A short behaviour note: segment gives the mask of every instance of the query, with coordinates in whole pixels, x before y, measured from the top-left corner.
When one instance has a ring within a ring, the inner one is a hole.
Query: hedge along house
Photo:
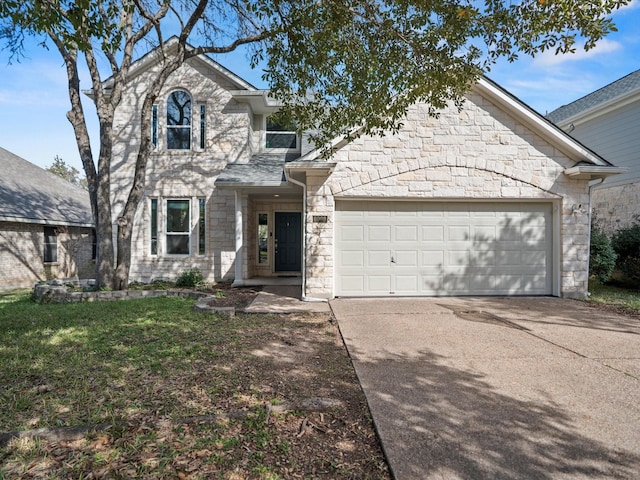
[[[271,117],[279,108],[266,91],[259,90],[205,56],[190,59],[169,78],[153,112],[152,136],[155,147],[148,166],[145,196],[136,218],[131,275],[132,280],[172,279],[187,268],[198,267],[208,280],[233,280],[236,285],[268,282],[279,277],[290,277],[302,284],[302,297],[322,300],[339,296],[483,295],[528,295],[585,296],[588,288],[589,182],[621,171],[561,131],[485,77],[468,94],[462,110],[447,107],[437,118],[429,117],[425,104],[412,106],[398,135],[363,137],[351,142],[335,139],[332,156],[326,160],[301,137]],[[140,131],[138,111],[150,72],[157,68],[153,52],[134,64],[130,88],[116,114],[117,143],[112,175],[116,219],[131,183]]]
[[[93,278],[95,269],[93,221],[88,192],[0,147],[0,247],[0,288],[32,287],[37,281],[59,278]]]

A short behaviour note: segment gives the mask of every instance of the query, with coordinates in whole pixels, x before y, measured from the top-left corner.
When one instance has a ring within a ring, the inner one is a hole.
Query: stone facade
[[[588,186],[586,181],[571,180],[563,174],[564,169],[573,165],[572,161],[528,128],[479,95],[470,94],[461,112],[454,107],[442,112],[438,118],[429,117],[426,106],[414,106],[408,114],[403,127],[397,135],[382,138],[362,137],[338,151],[332,160],[338,163],[334,171],[327,179],[307,175],[307,297],[331,297],[333,286],[333,216],[336,198],[426,199],[435,200],[457,199],[547,201],[553,202],[560,235],[558,258],[560,265],[559,290],[563,296],[580,297],[586,295],[588,276],[588,214],[577,215],[573,213],[572,205],[588,205]],[[318,226],[309,221],[315,215],[328,215],[329,223]]]
[[[0,222],[0,288],[7,288],[30,287],[38,281],[59,278],[92,278],[94,274],[95,264],[92,258],[93,231],[89,228],[58,226],[57,231],[57,261],[53,263],[45,263],[43,258],[44,246],[44,234],[43,225],[12,222]]]
[[[226,76],[197,59],[191,59],[168,79],[157,103],[158,119],[158,143],[148,162],[144,197],[136,216],[132,250],[131,280],[148,281],[156,279],[174,279],[188,268],[199,267],[207,281],[232,280],[234,275],[235,243],[234,191],[215,189],[214,183],[221,170],[230,162],[247,162],[261,133],[253,128],[253,116],[248,105],[236,102],[228,91],[240,88]],[[115,146],[112,179],[114,203],[114,219],[121,212],[132,181],[140,135],[139,113],[145,88],[152,72],[152,68],[136,77],[116,113],[114,133],[119,139]],[[192,100],[192,148],[187,150],[167,150],[166,101],[170,93],[177,89],[188,91]],[[165,255],[166,203],[167,199],[189,199],[191,203],[191,251],[190,255],[170,256]],[[200,255],[197,248],[198,216],[198,200],[202,198],[206,199],[206,245],[204,254]],[[151,254],[150,198],[158,201],[158,254]],[[206,112],[204,148],[200,148],[200,105],[206,105]]]
[[[309,168],[304,175],[306,199],[281,185],[252,190],[241,183],[216,187],[214,182],[228,163],[247,163],[252,155],[263,152],[265,113],[256,113],[233,90],[243,89],[235,80],[201,59],[191,59],[170,77],[158,101],[158,143],[148,163],[144,196],[135,219],[131,280],[174,279],[187,268],[199,267],[207,281],[232,280],[239,273],[244,278],[274,275],[273,238],[270,234],[268,263],[258,263],[257,214],[267,212],[272,231],[275,211],[304,211],[304,244],[305,296],[309,298],[331,298],[334,294],[334,235],[336,199],[527,201],[545,202],[553,206],[553,293],[580,298],[586,294],[588,277],[588,181],[568,178],[563,172],[577,162],[552,144],[523,122],[476,91],[469,94],[462,111],[452,106],[434,119],[423,104],[411,107],[400,133],[383,138],[364,136],[337,150],[330,162],[337,164],[329,175],[326,170]],[[116,114],[114,134],[118,137],[112,174],[115,219],[122,209],[132,181],[140,135],[139,112],[144,90],[155,67],[151,66],[135,77]],[[190,150],[167,150],[166,100],[175,88],[189,92],[194,106]],[[190,253],[186,255],[166,255],[166,201],[181,199],[190,200]],[[204,198],[206,205],[204,223],[206,243],[204,253],[199,251],[200,218],[197,204]],[[151,202],[157,202],[157,253],[152,251]],[[201,139],[199,111],[202,105],[206,106],[205,139]],[[242,217],[242,229],[236,228],[236,218]],[[285,193],[284,198],[275,201],[274,193]],[[311,147],[303,141],[302,154]]]
[[[602,228],[605,233],[610,236],[619,230],[640,222],[640,183],[636,182],[605,188],[594,188],[592,194],[592,205],[594,212],[594,220],[598,226]]]

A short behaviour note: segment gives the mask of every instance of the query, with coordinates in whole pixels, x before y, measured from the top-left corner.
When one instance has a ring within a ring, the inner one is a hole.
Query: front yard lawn
[[[609,285],[602,285],[596,282],[590,282],[589,289],[590,295],[589,302],[604,308],[626,314],[633,315],[640,315],[640,290]]]
[[[325,315],[238,315],[231,318],[192,311],[193,300],[170,298],[41,306],[31,301],[28,293],[3,292],[0,301],[0,434],[44,428],[57,433],[98,425],[98,429],[76,438],[14,438],[0,445],[0,478],[265,478],[390,478],[361,391],[337,329]],[[330,408],[308,407],[308,399],[329,399]]]

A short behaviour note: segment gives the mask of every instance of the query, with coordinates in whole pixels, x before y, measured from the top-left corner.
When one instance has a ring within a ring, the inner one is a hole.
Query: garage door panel
[[[339,260],[338,265],[341,267],[357,267],[361,268],[365,266],[364,259],[364,252],[361,250],[343,250],[338,253]]]
[[[429,251],[422,250],[421,255],[422,253],[422,257],[421,266],[443,266],[444,262],[444,251],[441,250]]]
[[[513,294],[519,292],[521,289],[521,282],[522,274],[503,274],[496,277],[496,290],[501,293],[508,294]]]
[[[445,275],[443,280],[443,288],[447,291],[451,291],[452,293],[457,295],[465,293],[465,294],[469,291],[470,277],[464,273],[458,274],[454,274],[450,273]]]
[[[404,294],[408,294],[415,293],[419,292],[418,288],[419,280],[417,275],[397,275],[395,278],[395,284],[394,291],[398,292],[402,292]]]
[[[339,234],[339,240],[346,242],[352,241],[355,242],[364,242],[364,226],[347,225],[340,229]]]
[[[395,226],[394,231],[394,238],[396,242],[416,242],[418,239],[418,229],[416,225],[412,226]]]
[[[347,274],[341,276],[340,280],[341,284],[340,286],[345,295],[357,295],[365,289],[365,275],[345,275]]]
[[[484,291],[490,292],[495,290],[496,282],[496,275],[470,275],[470,289],[472,293]]]
[[[547,252],[543,250],[527,250],[522,253],[522,260],[523,264],[529,265],[533,265],[546,266],[547,258]]]
[[[395,250],[394,260],[399,267],[404,266],[408,266],[414,269],[418,264],[418,250]]]
[[[470,252],[466,250],[462,250],[456,251],[449,250],[448,261],[448,266],[451,267],[455,266],[456,267],[466,267],[470,265]]]
[[[440,242],[444,241],[444,226],[424,226],[421,228],[422,236],[422,240],[426,242]]]
[[[391,284],[391,275],[380,275],[372,274],[367,276],[369,290],[374,293],[388,295],[392,291]]]
[[[472,251],[470,254],[470,266],[481,266],[485,268],[496,265],[496,256],[494,251],[491,250],[487,251]]]
[[[512,265],[519,266],[522,264],[522,256],[520,250],[511,251],[507,250],[502,250],[497,253],[497,259],[496,264],[500,266],[508,266]]]
[[[367,229],[367,240],[373,242],[387,242],[391,241],[391,226],[374,225],[376,226],[369,226]]]
[[[471,238],[470,235],[470,227],[466,225],[455,225],[448,227],[447,232],[448,235],[447,238],[450,241],[467,241]]]
[[[391,257],[391,252],[388,250],[369,250],[367,253],[367,266],[372,267],[388,267],[390,263]]]
[[[489,242],[495,241],[496,237],[496,227],[492,225],[480,225],[472,228],[472,241],[477,243],[479,245],[485,245]]]
[[[502,203],[496,202],[477,203],[344,201],[338,200],[336,206],[336,255],[340,258],[336,270],[336,295],[364,296],[369,295],[474,295],[551,294],[552,223],[551,204]],[[363,231],[365,240],[359,240]]]

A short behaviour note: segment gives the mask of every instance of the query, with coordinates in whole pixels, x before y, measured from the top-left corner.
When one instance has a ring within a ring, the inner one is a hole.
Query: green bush
[[[176,287],[196,287],[200,285],[204,282],[204,278],[201,272],[198,268],[192,268],[185,271],[180,275],[176,281]]]
[[[617,261],[617,267],[627,279],[636,282],[640,282],[640,223],[636,223],[629,227],[622,229],[615,233],[612,239],[612,245],[618,256]]]
[[[590,258],[590,270],[589,274],[594,277],[601,284],[606,282],[611,276],[616,265],[616,260],[617,256],[608,237],[595,225],[592,224],[591,231]]]
[[[621,265],[628,257],[640,257],[640,223],[637,223],[629,227],[619,230],[613,235],[611,243],[618,256],[618,264]]]

